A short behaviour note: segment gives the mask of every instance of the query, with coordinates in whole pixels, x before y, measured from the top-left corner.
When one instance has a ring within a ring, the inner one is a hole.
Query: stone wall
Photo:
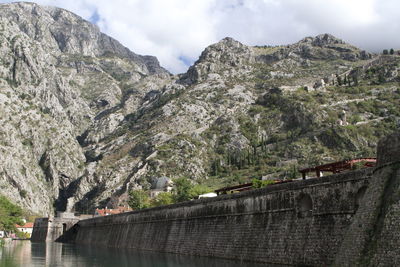
[[[386,137],[379,141],[377,151],[378,163],[379,165],[383,165],[387,163],[400,161],[400,132],[397,132]]]
[[[327,265],[333,262],[344,237],[344,232],[351,224],[353,218],[362,201],[362,196],[368,186],[371,169],[366,169],[349,173],[271,186],[261,189],[209,199],[199,200],[162,207],[80,221],[77,225],[77,233],[74,242],[81,244],[92,244],[114,247],[123,247],[184,254],[221,257],[242,260],[255,260],[264,262],[285,264]]]
[[[400,134],[396,133],[384,139],[379,143],[378,152],[378,166],[372,173],[369,186],[366,190],[364,199],[351,224],[345,232],[344,238],[335,261],[335,266],[400,266],[400,260],[400,161]]]
[[[84,244],[131,248],[164,252],[217,257],[282,264],[321,266],[400,266],[400,133],[396,133],[380,141],[378,149],[378,167],[360,170],[325,177],[269,186],[265,188],[231,195],[226,195],[211,199],[205,199],[111,216],[101,217],[81,221],[72,228],[67,241]]]
[[[72,227],[80,220],[72,214],[68,213],[59,213],[56,217],[40,218],[35,219],[31,240],[33,242],[59,241],[65,241],[65,235],[71,227]]]
[[[36,218],[34,222],[33,233],[32,231],[31,240],[33,242],[41,242],[46,241],[49,227],[49,218]]]

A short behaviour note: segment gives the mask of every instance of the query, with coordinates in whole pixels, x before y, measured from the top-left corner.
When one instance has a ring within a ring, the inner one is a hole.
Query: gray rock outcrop
[[[392,121],[397,121],[398,93],[393,84],[382,84],[376,88],[371,87],[397,65],[397,55],[368,60],[375,56],[362,51],[330,35],[322,35],[306,38],[292,45],[272,47],[249,47],[229,37],[206,48],[198,59],[185,74],[172,75],[162,68],[155,57],[137,55],[110,37],[100,32],[96,26],[63,9],[41,6],[31,3],[0,4],[0,151],[0,192],[27,209],[40,214],[51,213],[55,210],[87,212],[95,208],[122,204],[127,198],[127,193],[134,188],[150,189],[160,177],[177,178],[185,176],[195,181],[221,180],[215,184],[232,184],[247,179],[274,173],[293,173],[292,166],[276,163],[297,161],[299,165],[315,164],[326,158],[339,159],[373,151],[379,135],[394,128]],[[325,81],[325,77],[344,77],[350,73],[357,74],[361,86],[346,87]],[[342,110],[346,110],[347,121],[354,123],[353,127],[337,127],[337,118]],[[387,81],[399,81],[398,72],[392,70]],[[315,82],[323,80],[325,85],[309,90]],[[353,130],[359,120],[363,120],[361,132]],[[346,106],[352,102],[365,104]]]

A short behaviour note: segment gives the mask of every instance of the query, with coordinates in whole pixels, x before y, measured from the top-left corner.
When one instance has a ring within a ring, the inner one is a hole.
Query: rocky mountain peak
[[[299,43],[305,43],[310,44],[314,46],[320,46],[320,47],[339,44],[344,44],[346,43],[342,40],[330,34],[326,33],[325,34],[321,34],[314,37],[307,37],[301,40]]]
[[[158,60],[151,56],[142,56],[134,53],[114,39],[100,32],[97,26],[68,11],[63,9],[22,2],[23,3],[0,4],[0,122],[2,126],[0,130],[0,159],[0,187],[8,189],[1,192],[31,210],[37,212],[47,212],[52,209],[53,204],[64,209],[68,199],[82,177],[91,158],[83,146],[86,137],[91,140],[99,140],[118,126],[126,114],[136,111],[148,92],[155,88],[159,88],[170,76],[168,72],[160,66]],[[112,114],[104,120],[99,120],[107,114]]]
[[[242,66],[252,60],[252,51],[249,47],[230,37],[226,37],[217,43],[211,45],[204,50],[201,54],[199,58],[184,77],[186,79],[190,82],[198,82],[205,79],[211,73],[220,73],[227,69],[234,69]]]
[[[226,37],[218,42],[206,48],[201,54],[199,60],[195,64],[203,62],[216,62],[218,61],[222,63],[235,64],[235,60],[239,57],[248,57],[250,53],[250,49],[246,46],[230,37]]]
[[[168,73],[165,69],[161,67],[157,59],[152,56],[141,56],[134,53],[114,39],[100,32],[99,28],[75,14],[64,9],[47,6],[41,6],[34,3],[20,2],[7,4],[0,4],[0,11],[2,18],[16,24],[20,31],[27,35],[30,39],[39,42],[48,49],[58,52],[72,54],[78,54],[84,56],[99,56],[111,54],[130,59],[136,62],[142,68],[145,73]]]
[[[280,47],[273,52],[265,55],[259,55],[257,60],[269,63],[276,62],[287,59],[292,61],[296,64],[308,64],[306,60],[330,60],[343,59],[349,61],[355,61],[361,59],[368,59],[372,57],[371,54],[345,42],[341,39],[337,38],[330,34],[321,34],[314,37],[307,37],[294,44]]]

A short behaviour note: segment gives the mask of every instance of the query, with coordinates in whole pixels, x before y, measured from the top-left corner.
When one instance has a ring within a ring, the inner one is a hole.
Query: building
[[[96,209],[94,215],[95,217],[102,216],[112,215],[127,212],[132,211],[132,209],[128,207],[120,206],[120,207],[113,209],[108,209],[107,207],[103,209]]]
[[[27,222],[23,225],[19,225],[17,224],[15,225],[17,229],[21,232],[26,233],[30,236],[29,237],[32,235],[34,223],[32,222]]]
[[[211,193],[207,193],[199,195],[198,198],[198,199],[205,198],[217,197],[218,195],[216,193],[212,192]]]

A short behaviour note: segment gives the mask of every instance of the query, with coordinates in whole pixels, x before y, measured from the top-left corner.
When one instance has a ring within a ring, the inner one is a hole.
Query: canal
[[[50,242],[44,243],[32,243],[29,241],[12,241],[0,248],[0,267],[28,266],[75,267],[87,266],[91,267],[118,267],[122,266],[137,267],[236,267],[254,267],[259,267],[272,266],[260,264],[236,261],[203,257],[184,256],[173,254],[148,252],[124,249],[116,249],[102,248]]]

